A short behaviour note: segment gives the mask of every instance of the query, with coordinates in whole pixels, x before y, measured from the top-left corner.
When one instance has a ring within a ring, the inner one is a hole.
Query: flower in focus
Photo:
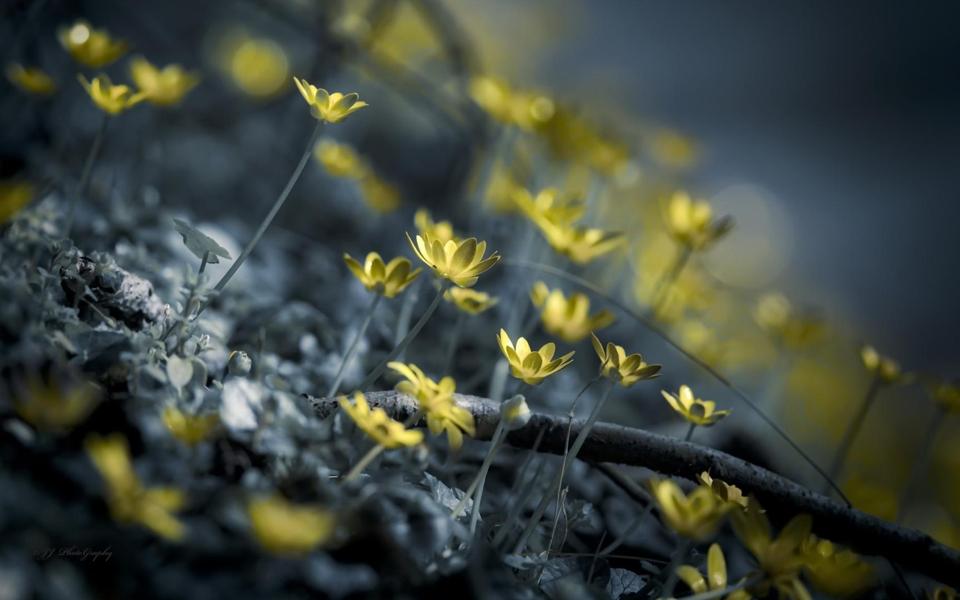
[[[247,505],[247,512],[253,534],[261,546],[272,553],[283,555],[299,555],[308,553],[329,540],[335,532],[337,520],[334,514],[319,506],[308,504],[294,504],[277,495],[251,500]]]
[[[810,312],[804,313],[797,310],[785,296],[779,293],[770,293],[762,296],[758,301],[753,312],[754,319],[760,327],[769,333],[778,341],[791,348],[797,348],[807,345],[820,337],[823,332],[823,322],[818,315]]]
[[[76,382],[72,384],[62,384],[43,380],[35,375],[27,379],[25,389],[16,394],[15,409],[21,418],[40,430],[57,432],[61,432],[69,429],[85,420],[93,410],[101,396],[99,388],[90,382]]]
[[[498,299],[487,293],[468,288],[453,287],[444,293],[444,298],[454,304],[457,308],[466,313],[473,315],[479,314],[498,304]]]
[[[853,551],[836,546],[831,542],[811,534],[802,544],[801,551],[805,558],[804,570],[810,582],[820,591],[834,598],[849,598],[858,597],[874,584],[875,575],[873,567]]]
[[[709,548],[707,555],[707,575],[706,579],[695,567],[688,565],[682,565],[676,569],[677,576],[696,594],[702,594],[712,591],[721,591],[727,588],[728,584],[726,561],[722,550],[719,544],[714,543]],[[740,589],[724,596],[725,600],[749,600],[750,595],[746,590]]]
[[[290,68],[288,57],[282,46],[272,39],[254,37],[242,30],[235,30],[227,33],[217,42],[216,61],[220,68],[240,91],[254,98],[265,99],[274,97],[288,85]]]
[[[613,381],[617,381],[624,387],[628,387],[641,380],[651,379],[657,376],[661,369],[661,365],[653,365],[646,363],[639,353],[627,355],[624,347],[608,342],[605,347],[595,334],[591,333],[592,345],[601,363],[601,373]]]
[[[369,175],[360,181],[360,186],[364,199],[369,206],[380,213],[388,213],[397,209],[400,204],[400,193],[397,188],[373,175]]]
[[[366,176],[368,170],[364,162],[354,150],[348,145],[339,143],[329,138],[324,138],[318,141],[314,149],[314,157],[332,176],[356,179],[361,179]]]
[[[416,236],[416,244],[407,233],[408,242],[420,260],[432,269],[436,275],[451,282],[460,287],[471,287],[477,282],[478,276],[493,267],[501,258],[497,252],[493,252],[489,257],[485,258],[486,242],[471,238],[460,241],[449,240],[445,242],[430,237]]]
[[[623,234],[618,232],[609,232],[596,228],[583,228],[571,224],[565,225],[556,225],[540,215],[533,217],[534,222],[541,231],[547,241],[554,250],[577,264],[586,264],[618,248],[624,241]]]
[[[694,541],[704,541],[712,537],[718,529],[724,516],[729,510],[729,504],[720,501],[711,489],[700,486],[692,490],[689,495],[685,495],[681,489],[674,481],[667,479],[653,479],[649,485],[655,502],[660,511],[663,522],[681,536]]]
[[[718,498],[722,501],[737,505],[741,508],[746,509],[749,504],[749,500],[738,487],[726,483],[718,479],[713,479],[708,472],[702,472],[699,477],[700,483],[706,487],[711,489]]]
[[[142,57],[136,57],[130,61],[130,73],[134,83],[148,102],[158,106],[172,106],[178,104],[186,94],[199,83],[199,78],[196,74],[188,72],[179,65],[173,64],[166,66],[162,69],[158,68]]]
[[[356,259],[345,253],[343,257],[348,267],[367,290],[382,295],[387,298],[393,298],[407,288],[419,275],[421,267],[411,271],[412,264],[407,258],[397,257],[385,264],[379,254],[375,252],[369,252],[362,266]]]
[[[218,429],[220,422],[219,413],[213,413],[202,415],[194,415],[183,412],[173,407],[168,407],[163,411],[162,418],[163,422],[169,432],[181,442],[189,446],[194,446],[210,437]]]
[[[584,293],[574,293],[568,299],[560,289],[550,290],[542,280],[534,284],[530,294],[533,305],[541,309],[541,320],[546,331],[568,343],[575,343],[585,338],[592,332],[608,326],[614,322],[614,315],[607,309],[590,316],[590,299]]]
[[[112,517],[120,522],[137,523],[148,528],[158,535],[170,540],[180,540],[185,532],[185,526],[172,514],[183,507],[185,500],[183,492],[171,487],[144,488],[133,468],[126,439],[120,433],[105,437],[93,435],[85,440],[84,445],[88,455],[101,475],[107,487],[107,499]]]
[[[428,428],[434,436],[446,431],[449,445],[456,450],[462,446],[464,432],[471,437],[476,435],[475,420],[471,412],[457,405],[454,400],[455,382],[452,377],[447,376],[436,382],[425,375],[423,371],[415,365],[394,361],[388,363],[388,367],[405,377],[406,381],[399,382],[396,387],[397,390],[417,400],[421,410],[425,413]]]
[[[5,223],[22,210],[34,198],[34,186],[28,182],[13,180],[0,181],[0,224]]]
[[[389,417],[381,407],[371,410],[365,396],[360,392],[356,392],[352,403],[345,395],[339,399],[339,405],[344,410],[357,426],[379,444],[388,449],[394,449],[419,445],[423,440],[423,434],[419,431],[406,429],[403,424]]]
[[[36,95],[45,96],[53,94],[57,88],[56,84],[52,78],[45,72],[41,69],[36,67],[27,67],[18,63],[9,63],[6,68],[6,76],[10,82],[23,91]]]
[[[690,250],[703,250],[724,236],[732,229],[733,222],[730,217],[714,219],[711,206],[705,201],[693,201],[686,192],[678,191],[673,195],[668,204],[666,220],[668,232],[672,238]]]
[[[671,407],[687,421],[697,426],[706,427],[711,426],[724,417],[730,414],[730,410],[716,410],[716,402],[700,399],[695,397],[690,387],[686,385],[681,385],[678,394],[674,395],[662,390],[662,395]]]
[[[501,329],[498,336],[498,341],[501,351],[507,359],[514,377],[530,385],[537,385],[547,377],[558,372],[570,364],[575,353],[572,351],[558,358],[554,358],[556,347],[555,343],[547,343],[538,350],[534,352],[525,338],[519,337],[514,345],[506,331]]]
[[[114,39],[104,30],[94,30],[87,21],[78,20],[72,26],[60,29],[58,34],[61,43],[74,60],[90,68],[101,68],[114,62],[126,52],[128,47],[124,41]]]
[[[539,219],[558,227],[570,226],[581,218],[586,210],[586,205],[582,200],[569,196],[563,197],[556,188],[547,188],[542,190],[534,197],[525,187],[515,186],[512,192],[512,199],[526,216],[535,222]]]
[[[456,241],[460,240],[455,234],[452,224],[448,221],[433,221],[428,209],[422,208],[416,211],[414,218],[414,223],[421,236],[428,239],[436,239],[443,243],[451,240]]]
[[[930,392],[932,397],[939,406],[947,412],[956,413],[960,413],[960,385],[945,382],[941,382],[931,388]]]
[[[304,99],[311,108],[313,116],[328,123],[338,123],[354,112],[369,105],[365,102],[358,99],[360,94],[354,93],[343,94],[339,92],[330,93],[325,89],[314,86],[305,80],[294,77],[293,80]]]
[[[875,348],[869,345],[865,345],[861,350],[861,358],[865,368],[884,384],[891,384],[903,380],[907,377],[902,373],[900,365],[894,360],[888,357],[880,355]]]
[[[110,115],[116,115],[134,106],[146,98],[143,93],[133,93],[130,87],[122,84],[114,85],[106,75],[100,74],[90,82],[82,75],[78,75],[78,79],[96,106]]]
[[[750,502],[748,509],[743,511],[734,511],[731,516],[734,531],[741,542],[754,556],[766,577],[757,587],[757,593],[764,597],[773,587],[781,598],[810,598],[809,593],[799,579],[799,574],[806,561],[801,546],[809,537],[812,524],[811,518],[807,515],[799,515],[791,519],[775,539],[772,535],[771,526],[761,507],[755,502]]]

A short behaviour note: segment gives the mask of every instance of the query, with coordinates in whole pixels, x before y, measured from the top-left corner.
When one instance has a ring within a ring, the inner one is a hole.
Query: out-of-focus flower
[[[666,130],[659,130],[651,138],[649,144],[650,152],[656,162],[665,167],[675,169],[682,169],[690,167],[697,161],[698,155],[697,147],[693,140],[674,131]]]
[[[336,518],[334,514],[320,506],[309,504],[294,504],[277,495],[251,500],[247,505],[247,512],[253,535],[261,546],[272,553],[283,555],[300,555],[308,553],[329,540],[336,530]]]
[[[693,541],[704,541],[712,537],[718,529],[730,505],[720,501],[710,488],[698,487],[692,490],[687,496],[676,483],[668,479],[655,479],[650,481],[649,486],[664,523],[678,534]]]
[[[712,591],[721,591],[727,588],[728,582],[726,563],[723,552],[719,544],[714,543],[709,547],[707,555],[707,576],[705,577],[694,567],[690,565],[682,565],[676,569],[677,576],[696,594],[702,594]],[[740,589],[724,596],[725,600],[750,600],[750,595],[746,590]]]
[[[481,313],[498,304],[498,299],[487,293],[468,288],[453,287],[445,292],[444,298],[452,303],[459,309],[471,315],[476,315]]]
[[[810,595],[799,578],[800,572],[806,563],[801,544],[809,537],[812,524],[811,518],[807,515],[799,515],[791,519],[775,539],[772,535],[771,526],[758,503],[751,501],[746,511],[732,511],[731,517],[733,528],[738,538],[756,559],[766,578],[753,588],[761,596],[766,596],[773,587],[781,598],[809,599]]]
[[[541,217],[536,217],[533,221],[541,231],[547,241],[554,250],[578,264],[586,264],[618,248],[624,241],[623,234],[618,232],[609,232],[596,228],[585,228],[572,225],[558,226]]]
[[[23,389],[16,394],[15,409],[21,418],[40,430],[58,432],[68,430],[86,419],[98,402],[101,396],[100,388],[89,382],[59,383],[44,380],[34,374],[28,378]]]
[[[418,258],[434,271],[436,276],[450,281],[460,287],[471,287],[477,282],[479,275],[493,267],[501,258],[497,252],[493,252],[489,257],[485,258],[486,242],[471,238],[460,241],[449,240],[443,243],[439,239],[417,235],[415,243],[407,233],[408,242]]]
[[[932,397],[939,406],[948,412],[955,413],[960,413],[960,386],[954,383],[940,382],[931,388],[930,392]]]
[[[28,182],[13,180],[0,181],[0,224],[7,222],[24,208],[34,198],[34,186]]]
[[[46,96],[53,94],[57,88],[55,81],[45,72],[41,69],[36,67],[27,67],[19,63],[9,63],[6,68],[5,72],[9,81],[21,90],[35,95]]]
[[[364,199],[369,206],[379,213],[388,213],[397,209],[400,204],[400,193],[397,188],[373,175],[369,175],[360,181],[360,186]]]
[[[367,175],[368,170],[366,165],[356,152],[348,145],[339,143],[329,138],[324,138],[318,141],[314,149],[314,158],[325,168],[327,172],[336,177],[342,177],[356,179],[361,179]]]
[[[362,430],[384,448],[391,449],[416,446],[423,442],[422,431],[406,429],[403,424],[390,418],[382,408],[378,408],[371,410],[365,396],[360,392],[356,392],[352,403],[345,395],[339,399],[339,405],[355,423]]]
[[[551,119],[555,110],[554,102],[546,95],[530,92],[512,90],[504,81],[486,76],[477,76],[470,81],[469,92],[472,99],[495,119],[505,124],[516,126],[528,131],[537,128]]]
[[[512,195],[513,200],[525,215],[533,221],[541,219],[557,227],[571,226],[585,214],[586,206],[582,200],[572,196],[562,196],[559,190],[555,188],[545,188],[533,196],[525,187],[515,186]]]
[[[61,44],[68,52],[74,60],[89,68],[99,68],[109,65],[121,57],[128,50],[128,45],[120,40],[113,39],[106,30],[92,28],[88,22],[79,19],[72,26],[61,28],[58,33]]]
[[[146,96],[142,93],[134,93],[129,86],[120,84],[114,85],[106,75],[102,74],[97,76],[91,81],[87,80],[83,75],[78,75],[78,79],[96,106],[110,115],[116,115],[140,103]]]
[[[427,209],[421,208],[416,211],[414,218],[414,223],[421,236],[427,239],[434,239],[444,243],[451,240],[456,241],[460,240],[455,234],[452,224],[448,221],[434,221]]]
[[[364,286],[367,290],[382,295],[387,298],[393,298],[407,288],[419,275],[422,269],[411,270],[412,265],[408,258],[397,257],[385,264],[378,252],[370,252],[362,265],[355,259],[348,254],[343,255],[344,260],[350,270]]]
[[[574,293],[568,299],[560,289],[550,290],[543,281],[537,281],[531,291],[531,299],[535,307],[541,308],[541,320],[546,331],[568,343],[575,343],[585,338],[592,332],[608,326],[614,322],[614,316],[609,310],[602,310],[593,315],[589,315],[590,299],[583,293]]]
[[[310,107],[314,117],[329,123],[338,123],[351,114],[368,105],[365,101],[359,100],[359,94],[355,93],[344,94],[339,92],[330,93],[325,89],[316,87],[305,80],[294,77],[293,80],[304,99]]]
[[[217,45],[216,60],[220,68],[241,92],[258,99],[272,98],[286,88],[290,79],[290,69],[287,54],[281,45],[269,38],[254,37],[242,30],[235,30],[224,35]]]
[[[523,395],[518,394],[507,400],[501,404],[500,411],[501,420],[509,432],[522,428],[528,423],[532,416],[530,409]]]
[[[147,488],[142,485],[133,468],[126,439],[120,433],[104,437],[93,435],[84,440],[86,452],[106,483],[108,503],[112,517],[120,522],[137,523],[148,528],[158,535],[170,540],[180,540],[184,535],[186,527],[172,514],[184,505],[185,497],[182,491],[171,487],[157,487]]]
[[[687,193],[682,191],[677,191],[671,198],[667,207],[666,221],[668,232],[674,240],[691,250],[703,250],[720,239],[732,229],[733,221],[731,217],[714,218],[710,204],[705,201],[693,201]]]
[[[702,400],[695,397],[690,387],[682,384],[677,395],[671,394],[664,390],[661,391],[663,397],[674,410],[689,422],[697,426],[706,427],[713,425],[724,417],[730,414],[730,410],[716,410],[716,402]]]
[[[886,356],[880,355],[874,347],[866,344],[861,350],[861,357],[864,367],[884,384],[891,384],[906,380],[906,375],[902,373],[899,363],[892,359]]]
[[[556,347],[555,343],[547,343],[538,350],[534,352],[525,338],[519,337],[514,345],[506,331],[501,329],[497,338],[501,350],[509,363],[513,376],[530,385],[537,385],[546,378],[558,372],[570,364],[575,353],[572,351],[558,358],[554,358]]]
[[[699,479],[702,485],[712,490],[717,497],[722,501],[737,505],[741,508],[745,509],[749,506],[749,501],[747,497],[743,495],[742,491],[736,486],[728,484],[718,479],[713,479],[708,472],[705,471],[700,474]]]
[[[445,376],[438,383],[426,376],[420,368],[413,364],[406,364],[396,361],[388,363],[388,367],[405,377],[407,381],[400,381],[395,389],[416,399],[421,409],[425,412],[428,428],[434,436],[446,432],[450,446],[458,450],[462,445],[464,433],[472,437],[476,435],[475,421],[471,412],[457,405],[454,400],[455,382],[452,377]]]
[[[801,551],[805,559],[804,570],[809,580],[818,590],[834,598],[849,598],[858,597],[873,585],[875,577],[874,568],[856,553],[848,549],[836,546],[831,542],[811,534],[801,544]]]
[[[183,412],[174,407],[168,407],[163,411],[162,418],[163,422],[169,432],[181,442],[189,446],[194,446],[208,439],[218,429],[220,422],[218,413],[211,413],[203,415],[194,415]]]
[[[181,66],[177,64],[168,65],[160,69],[142,57],[135,57],[129,62],[130,73],[134,83],[148,102],[158,106],[173,106],[179,103],[187,93],[193,89],[199,83],[200,79],[198,75],[187,71]]]
[[[592,124],[569,108],[562,106],[555,106],[552,116],[536,129],[545,139],[552,153],[561,159],[574,161],[585,165],[606,176],[615,176],[627,166],[630,156],[629,149],[619,141],[601,134]]]
[[[784,295],[779,293],[769,293],[763,295],[757,302],[753,312],[754,318],[758,325],[787,347],[794,348],[803,347],[820,338],[823,332],[823,321],[815,314],[809,312],[805,313],[798,311]]]
[[[592,345],[601,363],[600,370],[602,375],[615,382],[619,382],[624,387],[628,387],[642,380],[652,379],[658,375],[661,369],[661,365],[651,364],[646,363],[641,354],[637,353],[628,355],[623,347],[608,341],[605,347],[595,334],[591,333]]]
[[[926,593],[929,600],[957,600],[960,596],[952,587],[941,585]]]

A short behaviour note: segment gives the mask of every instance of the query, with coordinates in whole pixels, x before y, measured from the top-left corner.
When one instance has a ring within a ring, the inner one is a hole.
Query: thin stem
[[[210,252],[206,251],[203,256],[199,267],[198,274],[203,274],[208,263],[209,256]]]
[[[398,355],[403,352],[416,337],[436,310],[443,295],[446,289],[446,285],[440,285],[434,298],[427,309],[403,339],[394,348],[366,377],[360,385],[360,390],[367,390],[376,382],[386,368],[388,363],[392,361]]]
[[[500,437],[503,431],[503,423],[499,422],[491,440],[491,445],[489,450],[482,463],[480,468],[461,499],[451,512],[451,518],[458,518],[465,508],[467,502],[477,488],[484,474],[485,470],[493,460],[493,456],[501,441]]]
[[[499,432],[495,432],[493,444],[481,467],[473,507],[470,524],[470,532],[471,536],[475,535],[477,525],[479,520],[483,494],[486,478],[490,468],[494,456],[502,443],[506,433],[506,428],[501,425]]]
[[[519,487],[515,500],[511,503],[512,507],[505,518],[491,543],[491,547],[495,548],[499,547],[506,537],[512,530],[513,523],[519,516],[537,487],[537,482],[546,464],[546,460],[539,460],[537,467],[526,486],[521,485],[527,468],[532,461],[543,439],[546,428],[541,428],[529,452],[522,465],[517,471],[515,484]]]
[[[938,406],[937,410],[928,426],[923,440],[921,449],[914,462],[910,477],[898,504],[898,510],[895,523],[901,524],[906,516],[924,476],[926,474],[935,440],[940,429],[945,420],[946,412],[943,408]]]
[[[668,296],[668,294],[686,266],[692,254],[691,249],[685,245],[681,245],[678,249],[677,255],[670,267],[660,278],[654,287],[650,303],[650,316],[654,317],[659,313],[662,308],[662,304]]]
[[[681,541],[673,555],[670,562],[666,568],[667,576],[663,587],[661,591],[661,597],[668,598],[672,597],[678,579],[677,568],[682,564],[689,552],[693,543],[685,539]]]
[[[418,279],[411,286],[406,293],[405,297],[398,316],[394,340],[394,344],[398,346],[409,331],[410,321],[419,296],[419,291],[422,279]],[[404,352],[400,352],[397,356],[397,360],[404,362]]]
[[[348,473],[344,478],[344,481],[351,481],[358,477],[370,463],[380,455],[386,448],[383,445],[379,444],[369,450],[360,460]]]
[[[441,372],[445,374],[451,374],[455,360],[455,356],[466,315],[463,311],[459,311],[454,324],[453,329],[450,333],[446,353],[443,370]]]
[[[95,137],[85,161],[80,180],[72,200],[69,205],[65,224],[63,237],[68,238],[71,232],[75,217],[76,206],[79,202],[81,197],[85,194],[92,173],[92,169],[98,157],[106,132],[109,119],[109,115],[104,113]]]
[[[374,297],[367,310],[366,315],[357,333],[351,343],[341,362],[334,380],[326,396],[327,397],[333,397],[338,392],[346,372],[346,367],[353,358],[359,346],[359,343],[371,323],[377,307],[383,296],[375,293]]]
[[[851,422],[847,426],[829,471],[830,479],[835,480],[842,472],[845,462],[855,440],[878,394],[881,384],[880,378],[873,378],[861,403]]]
[[[684,438],[685,443],[686,442],[690,442],[697,426],[695,423],[691,423]]]
[[[628,539],[640,526],[651,512],[653,507],[653,502],[649,501],[641,513],[634,520],[628,528],[626,529],[609,544],[600,551],[601,556],[608,556]]]

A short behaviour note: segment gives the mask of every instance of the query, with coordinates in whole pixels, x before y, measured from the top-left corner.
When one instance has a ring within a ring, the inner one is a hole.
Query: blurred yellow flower
[[[836,546],[831,542],[811,534],[802,544],[801,549],[805,559],[804,570],[810,582],[823,593],[835,598],[853,598],[858,597],[874,584],[875,574],[873,567],[853,551]]]
[[[216,58],[221,70],[225,72],[236,87],[245,94],[258,99],[267,99],[275,96],[287,87],[290,78],[289,61],[286,53],[280,45],[271,39],[254,37],[242,30],[234,30],[227,34],[219,41]]]
[[[193,73],[188,72],[179,65],[173,64],[166,66],[162,69],[158,68],[142,57],[136,57],[131,60],[129,65],[131,77],[134,83],[148,102],[158,106],[172,106],[178,104],[188,92],[192,90],[200,81],[199,76]]]
[[[162,419],[165,426],[172,435],[181,442],[189,446],[194,446],[207,439],[218,429],[220,422],[218,413],[211,413],[203,415],[196,415],[185,413],[174,407],[168,407],[163,411]]]
[[[473,101],[496,120],[508,125],[513,125],[529,131],[534,129],[550,120],[553,116],[555,109],[553,101],[545,95],[532,92],[523,92],[512,90],[504,81],[486,76],[473,77],[470,82],[468,91]]]
[[[428,239],[436,239],[443,243],[451,240],[456,241],[460,240],[455,234],[452,224],[448,221],[434,221],[431,216],[428,210],[424,208],[421,208],[416,211],[414,218],[414,223],[421,236]]]
[[[572,196],[562,196],[559,190],[555,188],[545,188],[534,196],[525,188],[518,185],[512,190],[512,199],[526,216],[535,222],[540,219],[551,224],[556,227],[570,226],[583,217],[586,210],[586,205],[582,200]]]
[[[688,539],[702,542],[714,536],[731,504],[721,502],[710,489],[700,486],[692,490],[689,495],[685,495],[676,483],[668,479],[652,479],[649,484],[654,501],[659,510],[664,523],[679,535]]]
[[[498,304],[498,299],[492,296],[487,293],[468,288],[453,287],[447,290],[444,295],[445,299],[453,303],[457,308],[466,313],[473,315],[479,314]]]
[[[698,156],[698,149],[693,140],[674,131],[666,130],[660,130],[655,133],[650,140],[650,151],[655,161],[664,167],[676,169],[688,168],[696,163]]]
[[[586,264],[618,248],[624,241],[624,234],[617,232],[609,232],[596,228],[584,228],[573,225],[557,225],[550,222],[543,217],[537,216],[533,220],[544,236],[549,245],[557,252],[578,264]]]
[[[29,204],[34,196],[34,186],[28,182],[13,180],[0,181],[0,224],[7,222]]]
[[[931,395],[935,401],[943,410],[953,413],[960,413],[960,385],[942,382],[932,387],[931,391]]]
[[[728,217],[714,219],[712,209],[709,203],[705,201],[693,201],[687,193],[682,191],[677,191],[671,198],[667,207],[666,221],[668,232],[673,239],[690,250],[703,250],[727,234],[733,228],[733,220]]]
[[[339,399],[339,405],[355,423],[362,430],[381,446],[388,449],[394,449],[419,445],[423,440],[423,433],[417,430],[407,430],[403,424],[390,418],[382,408],[378,408],[371,410],[363,393],[356,392],[352,403],[345,395]]]
[[[585,338],[592,332],[611,325],[614,321],[614,316],[609,310],[602,310],[593,315],[589,315],[590,299],[584,293],[574,293],[568,299],[560,289],[550,290],[542,280],[534,284],[530,294],[533,305],[541,309],[541,320],[546,331],[568,343],[575,343]]]
[[[805,314],[797,310],[783,294],[777,293],[767,293],[760,297],[754,309],[753,314],[755,320],[759,326],[770,334],[778,341],[791,348],[803,347],[820,338],[824,329],[822,320],[816,315],[809,312]]]
[[[89,68],[100,68],[106,66],[120,58],[128,49],[127,43],[114,39],[104,30],[93,29],[89,23],[80,19],[70,27],[61,28],[58,33],[60,42],[74,60]]]
[[[595,126],[566,106],[555,106],[551,116],[537,128],[538,133],[543,135],[552,153],[562,159],[581,163],[606,176],[614,176],[622,172],[627,165],[630,157],[629,149],[620,141],[602,135]]]
[[[536,385],[540,383],[546,378],[558,372],[570,364],[575,353],[572,351],[558,358],[554,358],[556,347],[555,343],[547,343],[538,350],[533,351],[525,338],[519,337],[514,345],[504,328],[499,330],[498,343],[503,354],[507,359],[514,377],[530,385]]]
[[[57,88],[55,81],[45,72],[41,69],[36,67],[27,67],[18,63],[9,63],[6,68],[6,76],[10,82],[23,91],[36,95],[45,96],[53,94]]]
[[[143,93],[133,93],[130,87],[120,84],[114,85],[106,75],[102,74],[95,77],[92,82],[88,80],[82,75],[78,75],[78,79],[96,106],[110,115],[116,115],[134,106],[146,98]]]
[[[766,578],[754,588],[759,595],[765,596],[773,587],[782,598],[810,598],[809,593],[799,579],[800,569],[805,566],[805,558],[802,549],[803,542],[809,538],[812,522],[808,515],[799,515],[790,520],[777,537],[773,538],[770,524],[761,507],[755,502],[751,502],[746,511],[733,511],[731,518],[734,531],[741,542],[754,556]]]
[[[356,152],[348,145],[339,143],[329,138],[321,138],[314,147],[314,157],[332,176],[356,179],[361,179],[367,175],[368,170],[366,165]]]
[[[706,578],[694,567],[690,565],[682,565],[676,569],[677,576],[696,594],[704,594],[711,591],[720,592],[728,587],[728,581],[725,557],[719,544],[714,543],[709,548],[707,554],[707,574]],[[746,590],[739,589],[724,596],[725,600],[749,600],[751,596]]]
[[[106,437],[95,435],[89,436],[84,443],[87,454],[100,473],[107,487],[107,499],[112,517],[120,522],[137,523],[148,528],[161,537],[174,541],[184,538],[185,526],[172,514],[182,508],[185,502],[183,491],[170,487],[144,488],[133,468],[126,439],[120,434],[113,434]]]
[[[941,585],[926,593],[929,600],[957,600],[960,596],[952,587]]]
[[[294,77],[293,80],[304,99],[309,106],[314,117],[328,123],[338,123],[351,114],[364,107],[369,106],[366,102],[359,100],[359,94],[355,93],[343,94],[339,92],[330,93],[325,89],[316,87],[305,80]]]
[[[24,391],[18,393],[14,404],[16,412],[24,420],[40,430],[58,432],[68,430],[86,419],[101,398],[101,392],[97,386],[89,382],[76,382],[72,384],[60,384],[44,380],[35,375],[28,377]]]
[[[253,535],[262,547],[271,552],[280,555],[300,555],[308,553],[329,540],[335,532],[337,520],[335,515],[322,507],[310,504],[293,504],[278,495],[250,500],[247,505],[247,512]]]
[[[408,258],[397,257],[385,264],[378,252],[370,252],[362,265],[355,259],[348,254],[343,255],[344,260],[350,270],[363,285],[368,290],[388,298],[393,298],[407,288],[419,275],[422,269],[411,270],[412,265]]]
[[[460,241],[449,240],[443,243],[439,239],[417,235],[415,243],[407,233],[408,242],[418,258],[434,271],[436,276],[446,279],[460,287],[471,287],[476,284],[479,276],[494,266],[501,258],[497,252],[493,252],[489,257],[485,258],[486,242],[471,238]]]
[[[689,422],[697,426],[706,427],[711,426],[724,417],[730,414],[730,410],[716,410],[716,402],[702,400],[695,397],[690,387],[682,384],[676,396],[664,390],[661,391],[663,397],[674,410]]]
[[[369,175],[360,181],[360,186],[364,199],[369,206],[380,213],[388,213],[397,209],[400,204],[400,193],[397,188],[373,175]]]
[[[628,387],[640,381],[657,377],[662,367],[659,365],[646,363],[641,354],[637,353],[628,355],[623,347],[610,342],[604,345],[595,334],[591,333],[592,345],[601,363],[600,368],[601,374],[615,382],[619,382],[624,387]]]
[[[699,475],[699,480],[702,485],[712,490],[715,495],[722,501],[734,504],[744,509],[748,508],[749,500],[737,486],[728,484],[718,479],[713,479],[709,473],[705,471]]]
[[[396,387],[397,390],[417,400],[420,408],[425,414],[428,428],[434,436],[446,432],[449,444],[453,449],[458,449],[462,446],[464,433],[472,437],[476,435],[475,419],[471,412],[457,405],[454,400],[455,382],[452,377],[447,376],[436,382],[425,375],[423,371],[415,365],[394,361],[388,363],[388,367],[405,377],[406,381],[399,382]]]
[[[900,365],[894,360],[888,357],[880,355],[875,348],[869,345],[865,345],[861,350],[861,357],[864,367],[884,384],[890,384],[904,380],[906,376],[902,373]]]

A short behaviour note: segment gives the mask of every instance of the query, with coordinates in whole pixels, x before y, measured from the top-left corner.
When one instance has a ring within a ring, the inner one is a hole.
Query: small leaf
[[[647,583],[648,578],[628,570],[620,568],[611,568],[610,573],[609,580],[606,587],[606,591],[609,596],[615,600],[627,594],[635,594],[641,591]]]
[[[190,251],[198,258],[202,260],[206,254],[208,263],[213,264],[219,264],[218,256],[227,259],[231,259],[229,252],[214,240],[183,220],[177,219],[173,219],[177,232],[182,236],[183,242]]]
[[[189,359],[185,359],[175,355],[167,358],[166,370],[168,378],[171,384],[179,391],[189,383],[193,376],[193,364]]]

